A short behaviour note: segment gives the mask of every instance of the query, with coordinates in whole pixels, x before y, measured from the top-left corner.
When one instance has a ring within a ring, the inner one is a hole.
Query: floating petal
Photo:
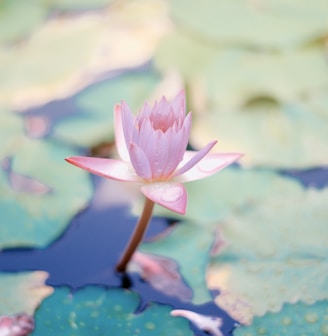
[[[172,316],[180,316],[185,318],[189,320],[194,324],[200,329],[211,335],[216,336],[223,336],[223,335],[220,329],[222,325],[222,320],[221,318],[204,315],[199,314],[189,310],[179,309],[175,310],[172,310],[171,313]]]

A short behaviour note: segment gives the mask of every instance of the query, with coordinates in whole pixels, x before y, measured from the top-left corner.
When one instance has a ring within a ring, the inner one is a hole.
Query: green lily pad
[[[265,335],[269,336],[282,335],[309,335],[324,336],[328,334],[328,324],[327,319],[328,301],[319,301],[314,304],[310,305],[299,302],[295,304],[285,304],[282,309],[282,310],[276,313],[269,313],[262,317],[255,318],[251,326],[237,328],[232,335],[237,336],[250,336]]]
[[[206,285],[205,278],[205,272],[209,257],[209,251],[214,240],[215,234],[209,230],[205,229],[199,225],[196,225],[191,222],[181,222],[175,226],[171,233],[162,239],[151,242],[143,243],[140,247],[140,251],[157,255],[175,260],[178,264],[180,268],[179,270],[184,279],[193,291],[192,302],[199,304],[209,301],[211,297]],[[179,285],[171,281],[171,286]],[[174,292],[172,288],[169,289]]]
[[[302,191],[287,190],[279,192],[273,189],[272,194],[248,207],[239,210],[224,219],[220,224],[221,236],[226,243],[218,255],[213,260],[208,270],[207,279],[209,287],[218,289],[220,293],[216,299],[217,304],[239,322],[249,324],[254,316],[261,316],[270,311],[279,311],[284,303],[300,300],[309,303],[328,298],[328,264],[327,260],[328,230],[327,224],[328,212],[327,206],[328,198],[328,188],[321,191],[314,190]]]
[[[21,40],[25,38],[41,24],[48,14],[48,10],[46,8],[36,1],[12,0],[2,0],[0,4],[0,44],[7,43],[14,43]]]
[[[327,20],[328,6],[326,0],[315,0],[310,2],[305,0],[292,0],[286,1],[282,0],[252,1],[226,0],[221,1],[211,0],[199,0],[193,1],[183,0],[177,1],[171,0],[170,5],[172,16],[177,25],[193,34],[213,42],[229,44],[251,44],[249,45],[271,48],[291,48],[303,44],[327,34],[328,30]]]
[[[0,247],[35,246],[42,247],[48,244],[62,233],[74,215],[85,207],[91,195],[92,189],[90,178],[87,173],[81,170],[72,169],[64,160],[65,156],[74,155],[72,149],[64,148],[50,142],[26,139],[20,145],[19,153],[13,156],[10,171],[0,170],[0,210],[1,214],[0,235]]]
[[[73,100],[79,113],[69,118],[63,119],[54,126],[53,136],[68,143],[81,146],[88,147],[93,146],[103,141],[108,140],[112,141],[114,138],[114,122],[113,113],[114,105],[118,103],[123,99],[127,102],[133,111],[137,111],[142,105],[145,99],[150,96],[155,86],[159,83],[160,77],[153,72],[148,71],[141,73],[132,73],[123,75],[111,80],[96,84],[76,95]]]
[[[26,272],[10,274],[11,273],[0,273],[0,315],[13,315],[23,313],[33,315],[36,309],[44,298],[50,295],[53,291],[52,287],[46,286],[45,281],[48,276],[46,272],[37,271],[35,272]]]
[[[239,161],[243,164],[248,165],[267,166],[283,168],[306,168],[328,164],[328,150],[326,145],[328,141],[328,133],[326,127],[328,120],[328,98],[322,94],[317,94],[308,99],[292,103],[280,104],[269,98],[260,98],[253,101],[240,110],[221,112],[217,109],[200,116],[194,124],[191,136],[191,142],[196,146],[202,147],[209,140],[215,138],[219,139],[221,151],[240,151],[247,154]]]
[[[105,289],[98,287],[88,287],[71,293],[68,288],[62,287],[55,290],[54,294],[45,300],[35,315],[36,329],[32,334],[33,336],[42,335],[68,335],[72,336],[107,335],[167,335],[168,331],[170,335],[182,336],[187,335],[193,335],[186,320],[169,316],[171,307],[157,304],[152,304],[143,312],[136,314],[135,311],[139,304],[139,298],[135,293],[122,289]]]

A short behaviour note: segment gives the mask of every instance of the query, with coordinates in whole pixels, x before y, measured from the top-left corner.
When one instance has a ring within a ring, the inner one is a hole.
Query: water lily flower
[[[183,90],[170,102],[164,97],[151,108],[146,102],[137,116],[133,115],[125,100],[115,107],[115,137],[117,149],[122,160],[79,156],[66,158],[67,162],[93,173],[108,178],[121,181],[136,182],[141,184],[141,191],[146,197],[144,209],[130,241],[123,255],[116,267],[118,272],[125,272],[128,263],[141,240],[151,217],[154,203],[158,204],[180,214],[185,214],[187,203],[187,195],[184,183],[210,176],[227,166],[242,156],[238,153],[209,153],[218,141],[212,141],[199,151],[189,151],[187,148],[191,126],[191,113],[185,114],[186,110],[185,94]]]
[[[108,178],[121,181],[136,182],[141,183],[141,191],[147,198],[160,205],[180,214],[185,214],[187,202],[187,194],[183,183],[203,178],[212,175],[227,166],[242,156],[238,153],[209,153],[217,141],[212,141],[199,151],[192,151],[186,150],[189,138],[191,123],[191,113],[185,115],[186,107],[184,90],[181,90],[171,103],[164,97],[151,108],[146,102],[136,118],[125,101],[115,107],[115,137],[117,149],[122,160],[78,156],[65,159],[70,163],[98,175]]]

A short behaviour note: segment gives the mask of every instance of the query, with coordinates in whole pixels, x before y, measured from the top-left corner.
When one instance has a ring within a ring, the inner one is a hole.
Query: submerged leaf
[[[221,291],[216,300],[217,304],[239,322],[249,324],[254,316],[260,316],[270,311],[279,311],[285,302],[293,302],[301,300],[311,304],[317,300],[328,298],[328,264],[327,260],[328,230],[327,222],[328,214],[327,204],[328,200],[328,188],[321,191],[310,190],[306,191],[286,190],[279,193],[275,191],[269,196],[250,207],[244,208],[225,218],[221,225],[221,234],[227,243],[218,256],[213,259],[208,270],[207,279],[209,287]]]
[[[13,315],[25,313],[31,315],[33,315],[36,309],[44,298],[50,295],[53,291],[52,287],[46,286],[45,281],[48,276],[46,272],[37,271],[35,272],[13,273],[0,273],[0,315]]]
[[[139,304],[139,298],[135,293],[122,289],[105,289],[98,287],[89,287],[70,293],[69,289],[62,287],[55,290],[54,294],[45,301],[35,315],[36,328],[32,336],[43,335],[55,336],[76,335],[82,336],[99,335],[141,335],[145,336],[150,335],[167,335],[168,329],[170,336],[178,336],[193,335],[188,325],[187,321],[181,318],[174,318],[170,316],[170,307],[156,304],[152,304],[143,312],[136,314],[134,312],[137,308]]]

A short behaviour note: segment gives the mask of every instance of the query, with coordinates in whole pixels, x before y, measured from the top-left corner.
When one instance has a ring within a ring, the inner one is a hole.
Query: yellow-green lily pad
[[[142,66],[151,59],[158,41],[168,30],[168,17],[165,5],[159,1],[145,1],[121,2],[115,6],[110,6],[102,11],[84,12],[79,15],[53,16],[48,20],[23,43],[13,45],[9,48],[0,46],[0,102],[4,103],[19,110],[43,104],[55,99],[65,98],[85,87],[89,84],[115,74],[109,71],[119,71]],[[56,9],[56,4],[51,1],[46,4]],[[136,11],[142,15],[135,15]]]
[[[157,304],[152,304],[143,311],[139,313],[134,313],[140,303],[137,294],[127,290],[121,289],[106,289],[98,287],[88,287],[71,293],[69,289],[64,287],[60,287],[55,290],[54,294],[45,300],[35,315],[36,328],[32,334],[33,336],[42,335],[63,335],[77,335],[81,336],[100,335],[154,335],[163,336],[169,334],[173,336],[178,336],[193,335],[186,320],[170,316],[171,307]]]
[[[23,100],[22,106],[28,102],[32,105],[37,104],[48,96],[50,91],[58,97],[61,86],[68,82],[72,85],[77,85],[77,75],[83,67],[89,64],[94,54],[94,50],[99,42],[101,35],[99,24],[86,19],[74,20],[63,19],[49,22],[31,36],[27,42],[10,48],[4,48],[0,49],[0,71],[2,75],[0,81],[1,94],[0,95],[0,100],[8,104],[12,104],[19,105],[18,101]]]
[[[183,31],[179,30],[174,32],[163,40],[156,53],[155,64],[163,72],[173,69],[180,72],[190,86],[199,85],[199,90],[203,91],[208,104],[202,112],[206,113],[208,108],[214,105],[218,113],[228,113],[231,109],[239,108],[245,105],[248,101],[261,96],[267,96],[282,102],[289,102],[297,100],[304,95],[312,93],[319,89],[324,89],[328,87],[328,66],[325,56],[325,47],[320,45],[311,47],[280,52],[269,52],[261,50],[251,50],[240,47],[226,47],[207,43],[202,40]],[[196,89],[195,93],[196,97],[189,97],[191,102],[198,99],[199,93]]]
[[[53,291],[52,287],[46,286],[45,281],[48,276],[47,272],[36,271],[37,272],[5,273],[0,273],[0,315],[12,315],[24,313],[31,315],[33,315],[36,309],[44,298],[50,295]]]
[[[64,11],[80,10],[97,9],[104,7],[110,4],[114,0],[47,0],[46,3],[48,6]],[[42,2],[44,0],[38,0]]]
[[[24,38],[28,37],[30,33],[42,24],[48,13],[49,10],[36,1],[14,0],[2,0],[0,4],[0,44],[12,44],[16,42],[21,42]]]
[[[170,5],[172,16],[177,25],[192,34],[199,36],[203,39],[223,44],[248,44],[253,46],[271,48],[291,48],[321,37],[327,34],[328,30],[328,3],[324,0],[315,0],[310,2],[306,0],[278,0],[256,1],[223,0],[219,1],[213,0],[196,0],[191,2],[187,0],[183,0],[177,1],[171,0]]]
[[[293,304],[285,304],[281,311],[267,314],[262,317],[255,318],[251,326],[237,328],[232,335],[236,336],[247,336],[251,335],[256,336],[265,335],[269,336],[282,335],[310,335],[323,336],[327,335],[328,331],[327,310],[328,312],[328,301],[319,301],[311,305],[300,302]]]
[[[217,304],[239,322],[249,324],[254,316],[262,316],[268,312],[280,310],[283,304],[287,302],[293,303],[299,300],[309,303],[328,298],[328,264],[327,260],[328,230],[327,224],[328,212],[327,206],[328,198],[328,189],[319,190],[310,190],[304,191],[287,191],[278,193],[274,191],[270,195],[246,208],[240,209],[223,220],[220,224],[220,235],[226,243],[220,250],[219,254],[212,261],[208,269],[207,280],[209,288],[217,289],[221,292],[216,298]]]
[[[191,142],[197,147],[201,147],[210,139],[219,139],[220,148],[224,151],[240,151],[246,154],[240,161],[244,165],[268,166],[280,168],[307,168],[328,165],[328,149],[326,145],[328,141],[327,123],[328,119],[328,98],[323,94],[316,94],[308,98],[293,102],[281,104],[267,97],[256,99],[243,108],[232,111],[224,111],[216,108],[201,116],[195,121],[191,136]]]

